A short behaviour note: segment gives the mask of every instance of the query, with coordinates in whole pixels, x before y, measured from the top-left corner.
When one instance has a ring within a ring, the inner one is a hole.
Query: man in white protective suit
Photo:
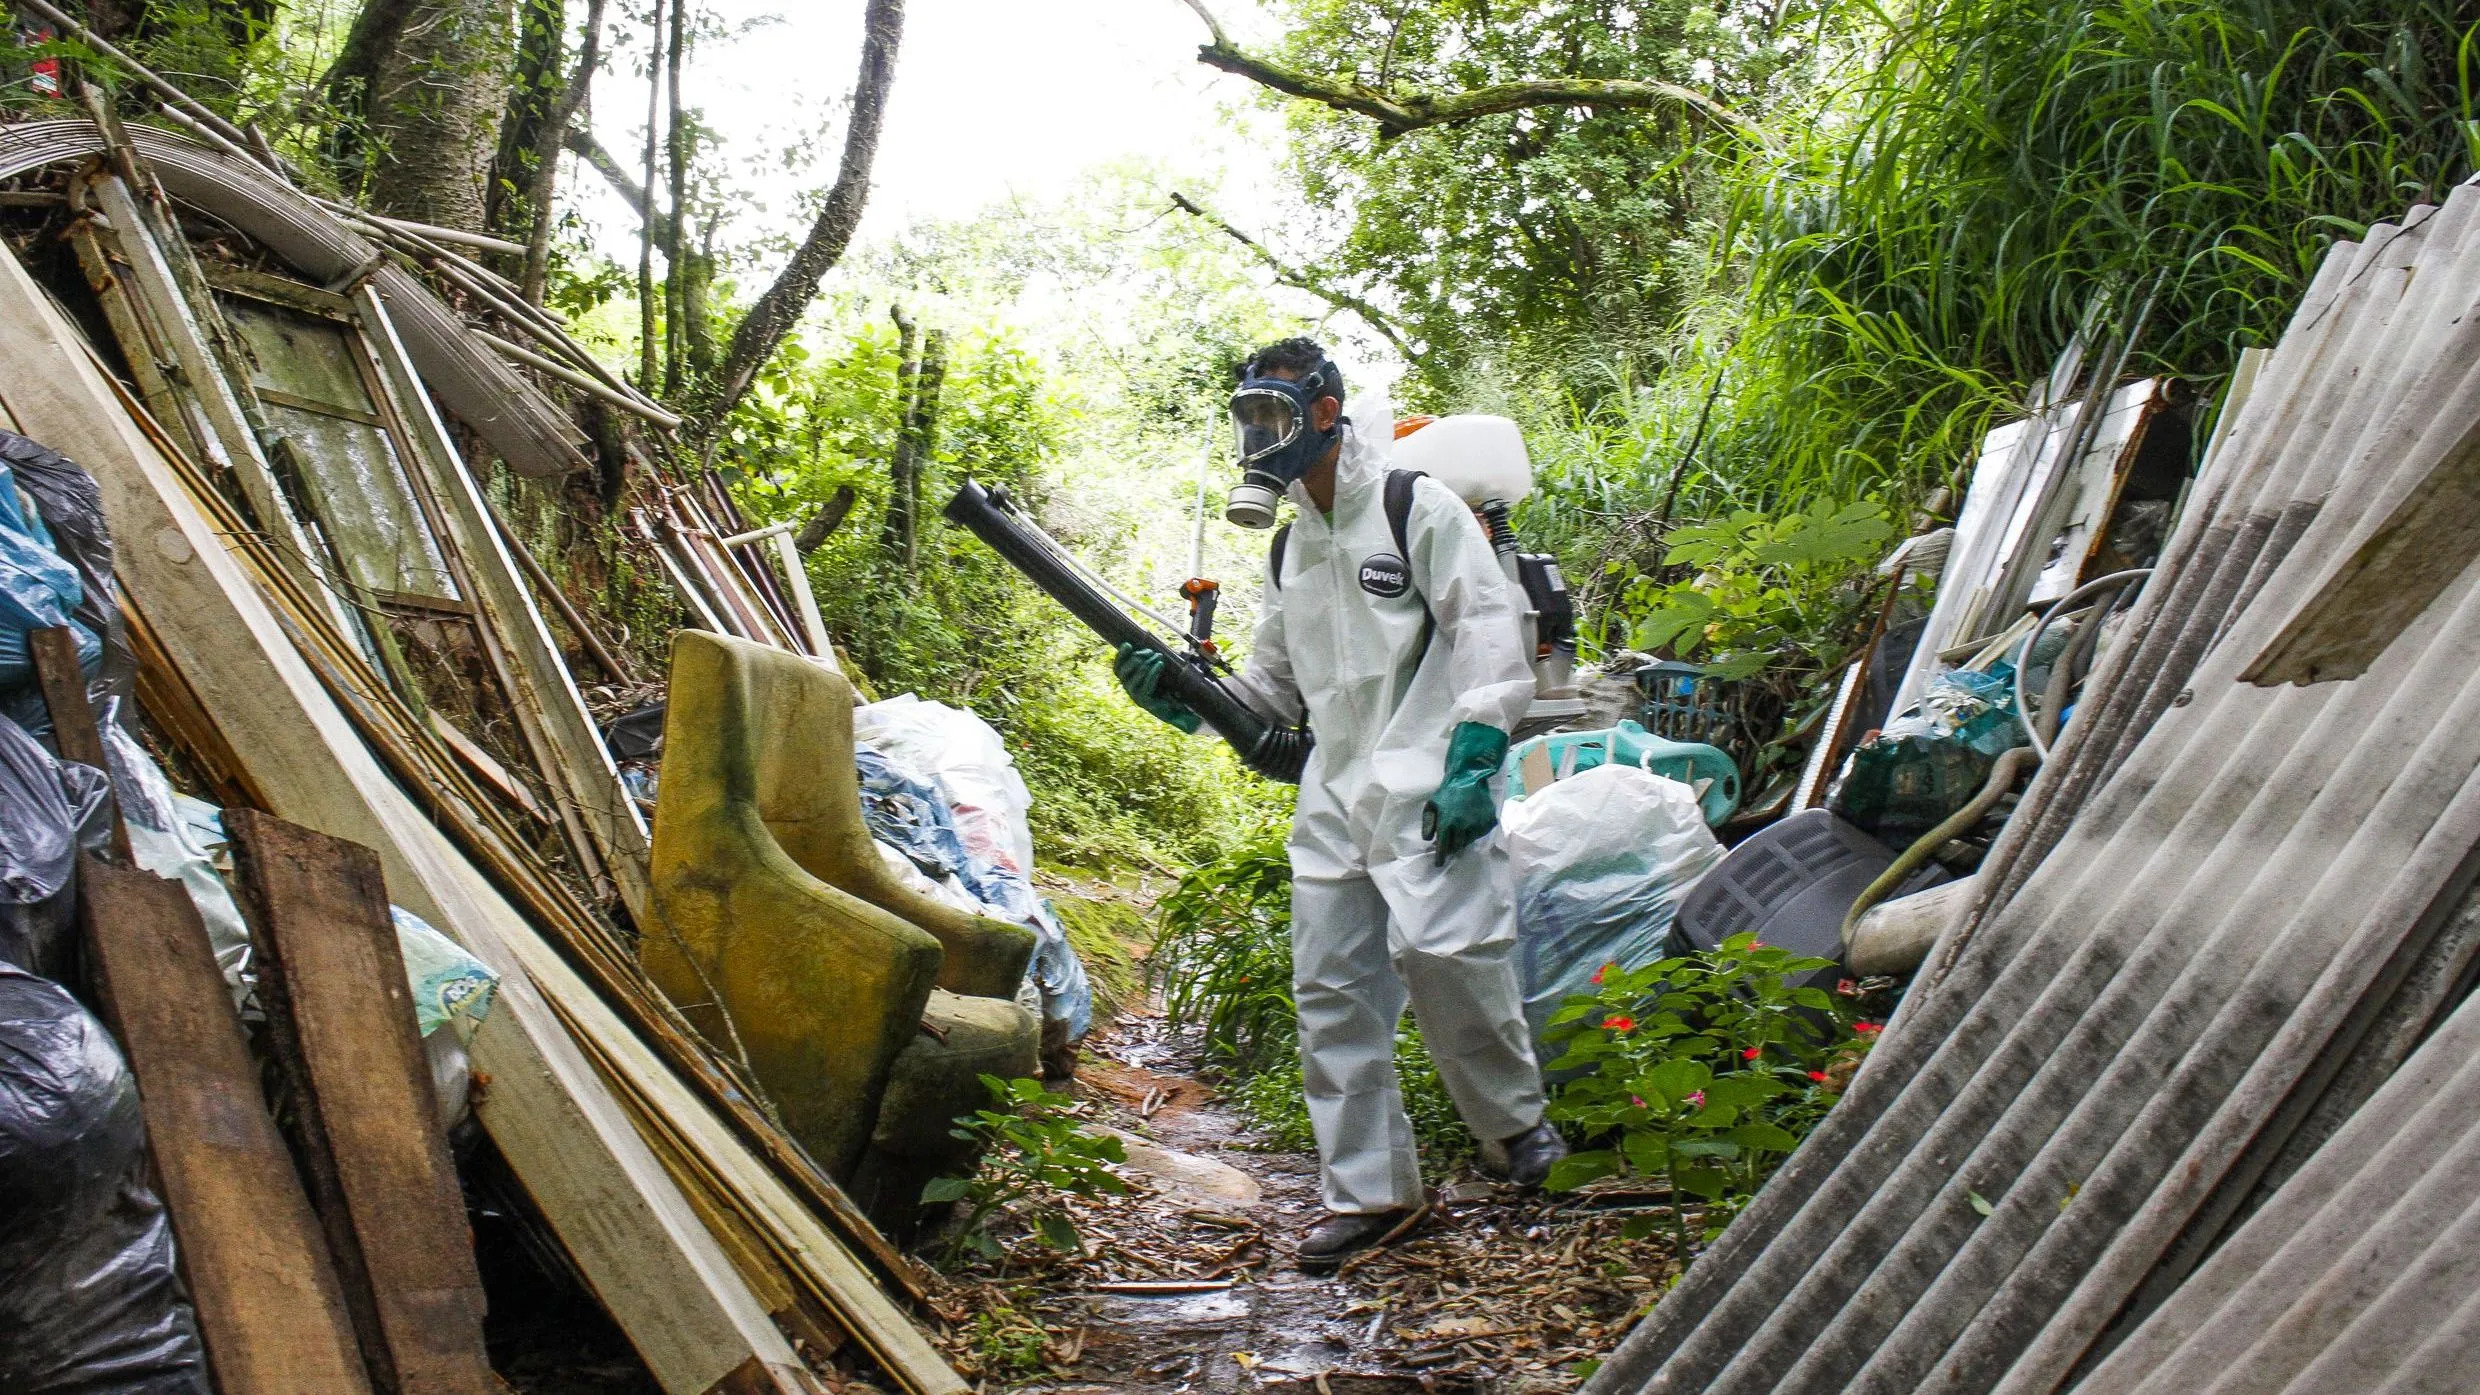
[[[1512,957],[1516,937],[1511,874],[1495,831],[1500,765],[1535,689],[1519,636],[1520,602],[1477,519],[1452,491],[1428,477],[1389,474],[1387,449],[1344,418],[1342,375],[1316,342],[1294,338],[1261,350],[1244,365],[1232,404],[1245,477],[1232,492],[1229,517],[1247,526],[1270,527],[1278,497],[1290,497],[1296,518],[1273,542],[1260,619],[1245,669],[1226,685],[1260,716],[1285,725],[1305,718],[1312,738],[1288,845],[1293,877],[1293,971],[1306,1099],[1319,1147],[1325,1217],[1299,1243],[1299,1265],[1315,1273],[1410,1232],[1427,1203],[1392,1055],[1407,1000],[1442,1079],[1492,1172],[1537,1187],[1567,1148],[1543,1116],[1544,1097]],[[1116,671],[1139,705],[1192,732],[1200,719],[1162,689],[1162,653],[1123,647]]]

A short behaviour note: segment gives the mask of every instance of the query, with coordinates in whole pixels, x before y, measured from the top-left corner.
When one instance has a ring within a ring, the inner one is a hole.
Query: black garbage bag
[[[135,1086],[118,1048],[101,1024],[58,984],[0,963],[0,1390],[13,1395],[208,1395],[209,1387],[193,1310],[177,1279],[169,1217],[148,1184],[143,1128]]]
[[[127,638],[113,567],[114,552],[98,485],[89,473],[66,456],[30,438],[0,428],[0,462],[8,467],[17,488],[30,497],[58,555],[77,571],[84,593],[71,615],[75,623],[100,641],[99,659],[88,673],[90,698],[99,712],[114,698],[126,700],[134,693],[136,662]],[[0,697],[0,711],[40,737],[49,737],[49,715],[36,692],[22,691]]]
[[[60,762],[21,726],[0,715],[0,961],[57,982],[79,984],[71,877],[80,848],[99,852],[109,840],[111,786],[106,773],[74,762]]]

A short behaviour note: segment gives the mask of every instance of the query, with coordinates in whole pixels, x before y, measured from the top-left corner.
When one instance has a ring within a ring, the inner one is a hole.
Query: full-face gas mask
[[[1341,433],[1341,422],[1321,432],[1313,427],[1312,406],[1320,398],[1342,396],[1340,370],[1330,361],[1321,362],[1315,372],[1299,380],[1268,376],[1245,376],[1229,402],[1242,479],[1229,490],[1225,517],[1235,525],[1254,529],[1272,528],[1284,490],[1316,464]]]

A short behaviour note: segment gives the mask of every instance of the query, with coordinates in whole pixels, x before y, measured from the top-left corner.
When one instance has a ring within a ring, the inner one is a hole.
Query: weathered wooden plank
[[[79,866],[82,929],[105,1016],[127,1055],[138,1086],[153,1158],[216,1385],[222,1395],[352,1394],[370,1390],[328,1251],[277,1127],[267,1112],[239,1020],[198,913],[179,883],[86,857]]]
[[[260,988],[280,1062],[294,1090],[296,1124],[313,1194],[376,1387],[405,1395],[493,1395],[501,1389],[482,1347],[484,1299],[456,1173],[436,1123],[436,1103],[377,857],[370,850],[245,808],[225,814],[257,940]]]
[[[2453,419],[2442,421],[2419,445],[2434,455],[2428,471],[2377,516],[2382,519],[2356,548],[2335,563],[2310,599],[2240,677],[2261,686],[2316,683],[2357,678],[2480,556],[2480,405],[2456,404]]]
[[[101,484],[123,584],[147,618],[170,666],[188,682],[271,813],[377,850],[394,900],[453,935],[503,976],[499,996],[470,1049],[475,1066],[493,1079],[476,1112],[591,1284],[668,1393],[698,1395],[755,1355],[786,1369],[797,1360],[537,989],[511,944],[550,949],[395,785],[293,647],[267,604],[166,463],[84,356],[76,335],[13,258],[0,257],[0,401],[22,430],[87,465]]]
[[[29,653],[53,727],[55,749],[61,758],[101,769],[107,769],[101,735],[86,690],[74,634],[68,627],[46,627],[30,632]]]

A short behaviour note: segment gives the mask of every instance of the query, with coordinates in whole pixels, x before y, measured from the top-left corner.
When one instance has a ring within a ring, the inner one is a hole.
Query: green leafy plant
[[[1023,1204],[1034,1234],[1053,1249],[1071,1253],[1083,1249],[1078,1231],[1058,1196],[1125,1195],[1129,1185],[1109,1168],[1125,1160],[1124,1144],[1115,1136],[1085,1132],[1071,1113],[1072,1098],[1045,1090],[1037,1079],[982,1076],[996,1106],[957,1118],[953,1136],[983,1145],[982,1165],[971,1178],[943,1177],[928,1182],[921,1199],[926,1205],[964,1201],[969,1209],[948,1242],[945,1257],[951,1262],[969,1247],[988,1260],[1004,1262],[1006,1251],[990,1228],[993,1220]]]
[[[1037,1320],[1011,1305],[975,1312],[965,1335],[977,1374],[987,1377],[1029,1376],[1044,1369],[1049,1334]]]
[[[1670,533],[1664,563],[1692,571],[1689,577],[1667,583],[1640,574],[1624,591],[1622,604],[1634,617],[1631,638],[1637,648],[1668,651],[1684,660],[1706,655],[1716,678],[1749,678],[1790,653],[1805,653],[1815,671],[1831,668],[1851,642],[1867,602],[1867,589],[1854,581],[1879,554],[1893,531],[1879,502],[1867,499],[1841,504],[1821,499],[1806,508],[1777,515],[1742,508],[1715,522],[1681,527]]]
[[[1191,869],[1157,907],[1159,930],[1150,969],[1163,988],[1167,1018],[1174,1027],[1202,1026],[1205,1043],[1227,1074],[1247,1077],[1291,1053],[1296,1017],[1290,986],[1291,871],[1285,846],[1289,820],[1267,819],[1218,857]]]
[[[1853,1022],[1849,994],[1792,986],[1791,980],[1829,966],[1829,961],[1800,957],[1742,933],[1708,953],[1664,959],[1632,970],[1610,965],[1597,972],[1594,993],[1569,997],[1551,1019],[1550,1035],[1566,1048],[1549,1070],[1580,1072],[1554,1088],[1547,1116],[1581,1134],[1589,1145],[1555,1167],[1548,1185],[1566,1191],[1603,1177],[1624,1174],[1659,1179],[1672,1190],[1675,1236],[1682,1258],[1689,1253],[1684,1197],[1706,1201],[1710,1220],[1745,1201],[1824,1113],[1876,1028]],[[1631,1235],[1650,1233],[1652,1217],[1631,1220]]]

